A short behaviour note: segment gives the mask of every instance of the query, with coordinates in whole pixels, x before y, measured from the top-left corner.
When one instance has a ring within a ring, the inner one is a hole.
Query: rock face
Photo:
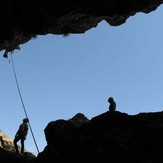
[[[15,153],[15,150],[13,142],[13,138],[12,138],[8,135],[0,130],[0,162],[3,163],[13,161],[13,162],[22,163],[28,162],[35,158],[36,156],[33,154],[27,151],[25,151],[24,155],[20,155]],[[20,149],[20,147],[18,144],[18,148]]]
[[[68,121],[72,123],[76,126],[79,127],[85,123],[90,121],[89,120],[85,115],[81,113],[77,113],[75,116],[68,120]]]
[[[88,161],[107,162],[114,163],[119,162],[146,163],[153,163],[151,162],[159,163],[163,161],[163,140],[162,142],[163,134],[163,112],[151,113],[143,113],[136,115],[132,116],[127,114],[116,111],[114,114],[107,112],[97,116],[88,121],[88,120],[79,126],[75,125],[69,120],[59,120],[50,122],[45,129],[46,140],[48,145],[45,147],[44,151],[40,153],[34,162],[38,163],[53,162],[57,163],[64,162],[72,162],[75,158],[83,163],[86,159]]]
[[[33,157],[29,156],[29,152],[27,156],[16,155],[15,153],[8,151],[8,152],[2,148],[0,148],[0,163],[11,162],[15,162],[22,163],[26,162],[31,163],[49,163],[53,162],[55,163],[74,162],[74,160],[78,162],[91,162],[89,161],[116,163],[122,162],[143,163],[163,163],[163,112],[156,112],[142,113],[135,115],[130,115],[117,111],[113,114],[108,111],[92,118],[90,120],[80,113],[75,115],[74,117],[68,120],[61,119],[54,121],[49,122],[44,130],[47,142],[47,145],[43,151],[39,153],[37,157]]]
[[[92,3],[88,3],[87,1],[79,1],[73,0],[65,1],[61,0],[56,2],[49,0],[32,0],[27,1],[15,0],[2,0],[0,3],[0,18],[1,22],[0,31],[0,51],[5,50],[6,52],[4,57],[7,57],[7,52],[11,52],[15,50],[15,49],[19,49],[19,45],[23,44],[29,41],[39,35],[53,34],[60,35],[66,35],[70,34],[83,33],[88,30],[97,26],[101,21],[105,20],[109,25],[113,26],[117,26],[125,23],[126,19],[134,15],[138,12],[148,13],[155,10],[157,7],[163,3],[163,0],[144,0],[140,1],[136,0],[100,0],[102,1],[97,0]]]
[[[0,132],[0,147],[1,147],[6,150],[11,151],[15,151],[14,148],[13,139],[5,133],[1,131]]]

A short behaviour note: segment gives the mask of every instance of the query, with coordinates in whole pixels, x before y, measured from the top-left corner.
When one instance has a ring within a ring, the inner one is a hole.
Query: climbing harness
[[[23,108],[26,118],[28,118],[29,120],[27,113],[23,100],[19,86],[19,84],[17,78],[16,71],[15,70],[14,61],[12,56],[12,52],[11,54],[11,61],[13,69],[15,79],[18,91],[21,101]],[[33,139],[38,153],[39,153],[39,150],[34,136],[31,125],[30,126],[30,121],[29,123],[29,127],[32,134]],[[9,62],[10,64],[10,59]]]

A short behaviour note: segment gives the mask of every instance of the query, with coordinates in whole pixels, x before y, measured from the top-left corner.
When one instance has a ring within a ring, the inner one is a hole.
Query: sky
[[[125,24],[118,26],[111,26],[103,20],[98,26],[87,31],[83,34],[71,34],[65,38],[63,35],[49,35],[39,36],[20,46],[20,50],[15,50],[12,55],[16,74],[20,90],[25,108],[30,121],[31,128],[33,132],[29,131],[25,144],[25,148],[30,151],[37,154],[37,149],[33,139],[33,135],[40,153],[44,149],[47,144],[45,138],[44,130],[48,123],[60,119],[68,120],[78,113],[83,113],[89,119],[99,115],[107,111],[109,105],[107,101],[110,96],[114,97],[117,104],[116,110],[131,115],[135,115],[144,112],[157,112],[162,111],[163,107],[163,42],[162,35],[163,23],[162,19],[163,9],[161,5],[157,10],[148,14],[142,13],[138,13],[134,16],[128,18]],[[22,120],[25,116],[24,111],[17,87],[11,60],[10,55],[8,59],[3,58],[4,51],[0,51],[0,74],[1,78],[0,91],[0,99],[1,103],[0,108],[1,112],[0,125],[0,129],[13,138]]]

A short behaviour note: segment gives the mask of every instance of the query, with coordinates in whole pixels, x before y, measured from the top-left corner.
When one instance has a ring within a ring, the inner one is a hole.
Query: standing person
[[[116,103],[113,97],[109,97],[108,102],[110,103],[109,107],[109,111],[112,112],[114,112],[116,109]]]
[[[28,131],[28,127],[29,119],[28,118],[24,118],[23,121],[22,125],[21,123],[18,130],[18,132],[17,130],[13,143],[14,141],[14,146],[17,153],[19,153],[17,142],[20,141],[21,141],[21,153],[24,153],[24,142],[26,139],[26,138]]]
[[[113,97],[109,97],[108,102],[110,103],[109,108],[110,118],[113,126],[115,127],[117,125],[116,120],[115,112],[116,108],[116,103],[114,98]]]

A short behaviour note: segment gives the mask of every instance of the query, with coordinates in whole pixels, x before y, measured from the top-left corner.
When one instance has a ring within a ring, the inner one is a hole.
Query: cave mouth
[[[156,10],[162,3],[162,0],[152,1],[135,1],[137,0],[123,1],[118,0],[110,1],[106,1],[94,2],[91,4],[84,2],[71,0],[67,2],[63,1],[59,1],[55,4],[49,0],[45,1],[41,0],[40,1],[36,0],[24,2],[8,0],[1,3],[0,18],[3,23],[0,27],[0,51],[4,51],[4,57],[7,57],[7,53],[19,49],[21,44],[25,44],[32,39],[37,37],[39,35],[45,35],[49,34],[58,35],[62,35],[66,36],[70,34],[83,34],[87,31],[92,28],[96,28],[99,23],[104,20],[111,26],[118,26],[124,24],[129,17],[141,12],[146,14]]]

